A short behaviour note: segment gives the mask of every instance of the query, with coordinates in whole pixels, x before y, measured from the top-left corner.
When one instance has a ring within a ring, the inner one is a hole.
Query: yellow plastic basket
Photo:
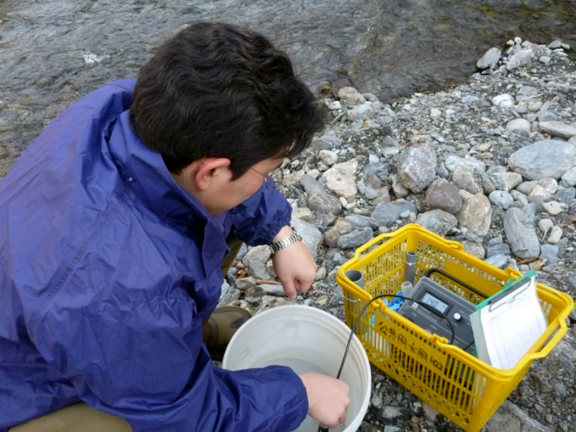
[[[491,367],[458,347],[449,344],[447,339],[430,333],[390,309],[379,299],[374,301],[363,314],[355,332],[364,346],[370,362],[467,432],[477,432],[484,425],[525,376],[532,362],[547,355],[567,331],[566,318],[575,304],[570,296],[538,283],[537,290],[548,325],[546,331],[513,369],[502,370]],[[414,286],[429,268],[435,267],[489,296],[500,290],[509,278],[517,279],[522,274],[511,269],[501,270],[463,251],[463,244],[447,240],[415,224],[410,224],[392,233],[380,235],[358,249],[352,259],[340,267],[336,280],[343,290],[347,325],[351,327],[360,311],[372,298],[382,294],[396,294],[405,278],[406,253],[413,250],[417,253]],[[446,278],[434,276],[434,280],[474,304],[481,302],[483,298]],[[361,288],[346,277],[345,272],[354,269],[363,274],[365,289]]]

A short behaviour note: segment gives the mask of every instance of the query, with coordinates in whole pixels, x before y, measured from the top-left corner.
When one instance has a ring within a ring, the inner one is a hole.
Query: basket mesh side
[[[443,350],[423,331],[413,323],[405,324],[406,320],[390,310],[380,301],[371,304],[361,318],[356,333],[365,348],[370,362],[468,432],[475,432],[479,430],[524,377],[530,366],[530,361],[513,376],[503,377],[495,372],[487,372],[469,361],[469,354],[451,347]],[[364,292],[348,289],[343,285],[347,325],[351,326],[367,302],[364,298],[365,292],[372,297],[384,294],[396,294],[405,278],[407,251],[415,251],[417,255],[414,284],[431,268],[437,268],[443,271],[486,295],[491,295],[500,290],[509,276],[496,268],[490,273],[490,267],[481,262],[477,263],[468,254],[451,246],[450,242],[426,237],[419,228],[388,239],[384,243],[374,246],[354,261],[354,268],[362,272],[365,284]],[[436,282],[472,303],[477,304],[484,298],[439,273],[432,273],[430,277]],[[541,301],[542,308],[549,321],[556,319],[565,303],[552,296]]]

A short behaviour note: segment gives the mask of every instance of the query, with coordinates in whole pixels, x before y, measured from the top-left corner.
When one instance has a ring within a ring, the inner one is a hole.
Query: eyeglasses
[[[259,171],[251,167],[252,170],[263,176],[264,180],[270,187],[275,188],[282,182],[283,178],[283,172],[281,168],[276,169],[268,175],[265,175]]]

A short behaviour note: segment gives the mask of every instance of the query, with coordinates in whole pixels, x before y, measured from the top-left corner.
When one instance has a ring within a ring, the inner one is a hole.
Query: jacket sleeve
[[[239,371],[228,371],[214,367],[202,339],[202,322],[195,313],[197,305],[183,291],[160,300],[150,297],[145,290],[115,284],[104,290],[92,293],[88,292],[101,271],[107,272],[105,258],[100,258],[100,265],[92,258],[89,270],[75,271],[70,275],[68,286],[73,287],[78,295],[71,295],[63,290],[54,296],[32,330],[32,339],[47,362],[73,384],[82,400],[96,409],[127,419],[135,432],[169,431],[180,432],[206,431],[247,432],[251,431],[282,432],[296,429],[306,416],[308,405],[305,388],[299,377],[289,368],[277,366]],[[130,291],[130,301],[125,295],[114,293]]]
[[[246,243],[252,246],[266,244],[270,244],[281,228],[290,223],[292,210],[286,199],[278,190],[271,187],[264,181],[262,187],[253,195],[248,199],[230,211],[227,217],[232,226],[232,232],[239,238]]]

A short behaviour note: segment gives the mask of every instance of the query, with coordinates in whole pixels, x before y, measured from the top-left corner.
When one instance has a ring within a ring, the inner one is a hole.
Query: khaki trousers
[[[97,410],[84,403],[77,403],[64,408],[44,416],[13,427],[8,432],[132,432],[132,429],[126,420]],[[233,263],[243,243],[239,239],[232,235],[227,238],[227,243],[231,251],[224,259],[222,263],[222,270],[224,277]]]
[[[44,416],[13,427],[8,432],[132,432],[132,429],[126,420],[115,416],[98,411],[91,407],[83,403],[77,403],[64,408]]]

